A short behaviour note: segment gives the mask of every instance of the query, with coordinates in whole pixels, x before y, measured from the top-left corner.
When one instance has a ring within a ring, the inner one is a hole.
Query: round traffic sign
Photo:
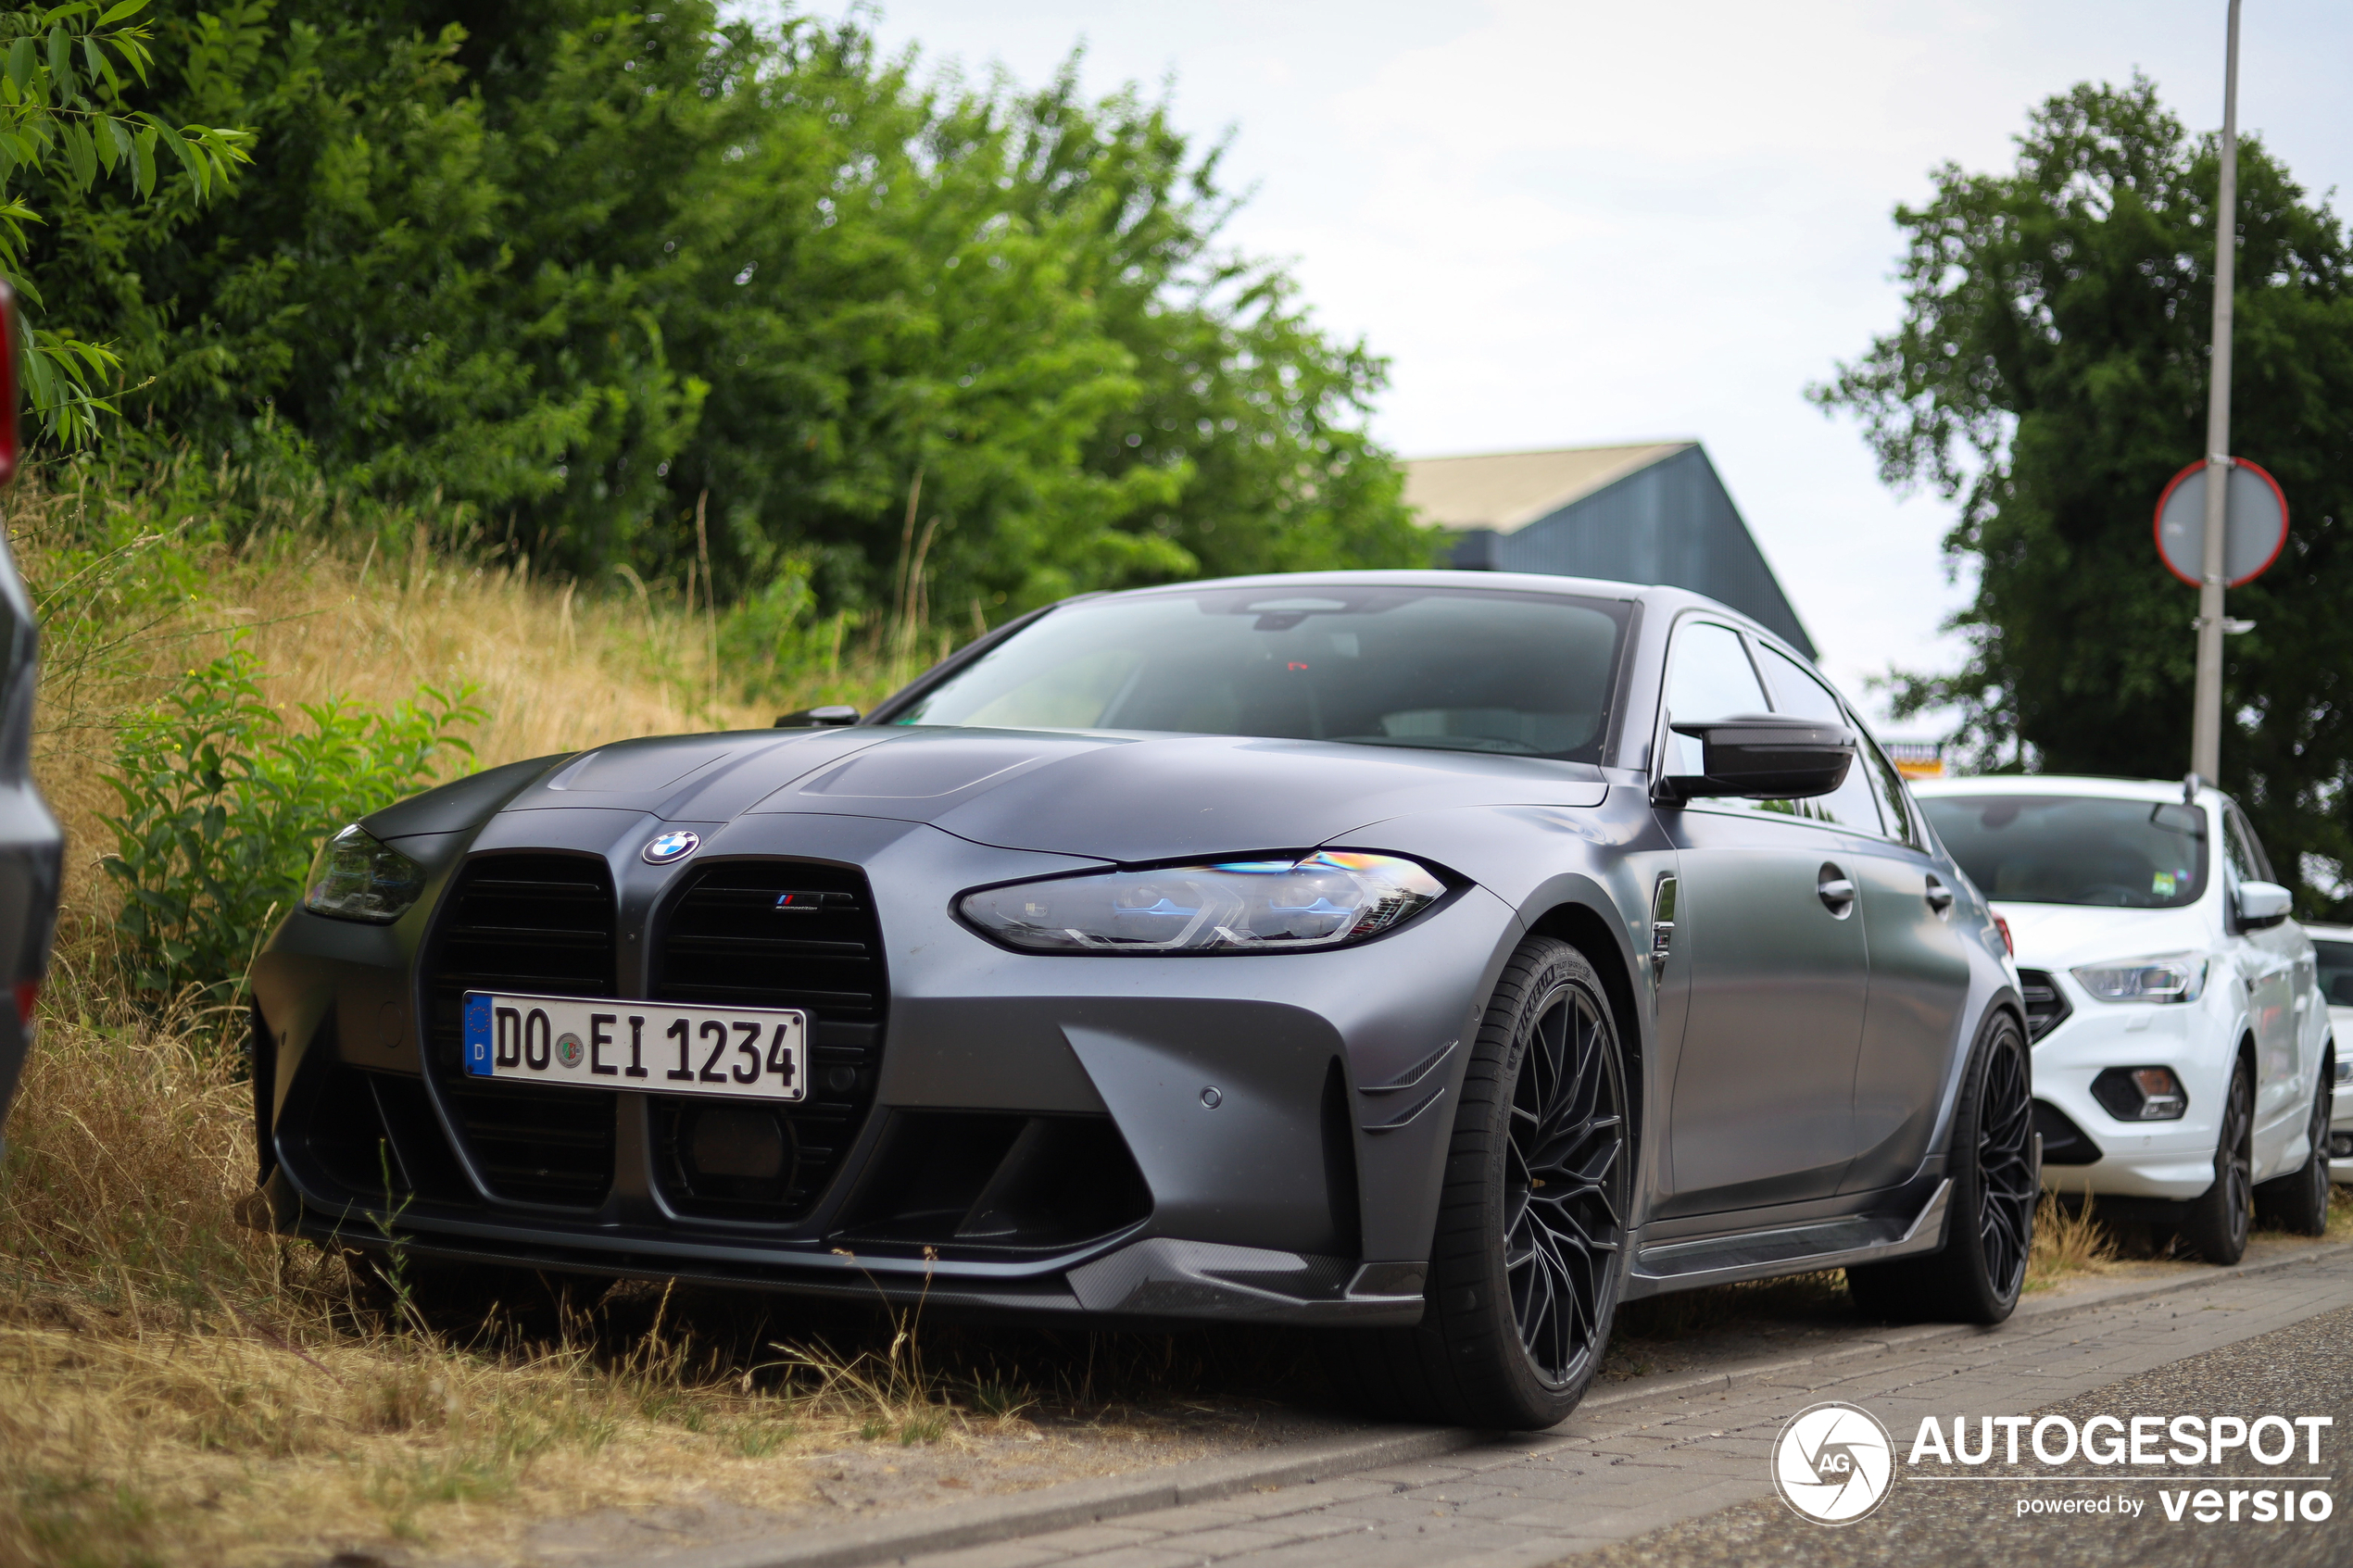
[[[2254,580],[2271,566],[2284,548],[2288,530],[2288,510],[2283,491],[2268,471],[2245,458],[2233,458],[2226,486],[2224,574],[2227,586],[2237,587]],[[2158,502],[2154,530],[2158,553],[2167,569],[2187,584],[2198,586],[2202,573],[2208,464],[2199,461],[2183,468],[2166,486]]]

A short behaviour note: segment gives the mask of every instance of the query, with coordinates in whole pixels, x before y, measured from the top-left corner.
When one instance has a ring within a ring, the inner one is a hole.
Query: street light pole
[[[2229,0],[2224,108],[2215,223],[2216,251],[2206,456],[2205,517],[2194,697],[2193,772],[2211,783],[2219,779],[2224,622],[2225,537],[2230,458],[2230,405],[2235,252],[2236,145],[2235,120],[2241,0]]]

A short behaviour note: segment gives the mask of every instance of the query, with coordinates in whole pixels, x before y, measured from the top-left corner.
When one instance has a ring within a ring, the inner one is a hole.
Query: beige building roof
[[[1579,447],[1408,459],[1404,501],[1418,510],[1423,521],[1458,531],[1487,530],[1509,534],[1628,475],[1697,445],[1691,440],[1630,445]]]

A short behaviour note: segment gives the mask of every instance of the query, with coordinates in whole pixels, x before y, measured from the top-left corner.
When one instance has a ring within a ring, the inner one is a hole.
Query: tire
[[[2014,1310],[2023,1286],[2039,1185],[2032,1148],[2032,1069],[2027,1042],[2015,1018],[1999,1011],[1984,1026],[1963,1077],[1947,1172],[1951,1182],[1944,1245],[1933,1254],[1847,1269],[1850,1294],[1864,1315],[1899,1322],[1931,1320],[1992,1324],[2005,1321]]]
[[[2309,1149],[2306,1162],[2294,1173],[2261,1184],[2254,1191],[2259,1216],[2269,1225],[2296,1235],[2314,1236],[2325,1234],[2328,1223],[2332,1186],[2327,1156],[2334,1083],[2333,1053],[2324,1054],[2308,1128]]]
[[[1424,1319],[1416,1328],[1347,1331],[1327,1336],[1327,1366],[1357,1404],[1387,1417],[1496,1429],[1541,1429],[1568,1416],[1601,1365],[1619,1292],[1631,1157],[1623,1060],[1608,999],[1594,968],[1576,948],[1541,936],[1523,941],[1505,968],[1477,1034],[1455,1110],[1428,1272]]]
[[[2206,1194],[2189,1203],[2179,1233],[2183,1240],[2204,1260],[2219,1266],[2234,1266],[2244,1255],[2251,1227],[2254,1190],[2251,1175],[2254,1087],[2251,1068],[2243,1055],[2233,1063],[2214,1160],[2216,1179]]]

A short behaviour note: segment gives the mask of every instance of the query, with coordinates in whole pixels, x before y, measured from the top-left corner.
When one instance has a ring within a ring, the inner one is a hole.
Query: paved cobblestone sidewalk
[[[905,1561],[909,1568],[1173,1568],[1213,1562],[1262,1568],[1532,1568],[1769,1495],[1767,1451],[1784,1420],[1806,1404],[1831,1398],[1865,1404],[1896,1434],[1913,1433],[1922,1416],[2029,1411],[2353,1304],[2353,1255],[2340,1253],[2293,1268],[2245,1277],[2218,1270],[2211,1283],[2141,1300],[2011,1323],[2005,1328],[1913,1346],[1871,1340],[1798,1368],[1719,1389],[1694,1388],[1581,1413],[1554,1432],[1473,1448],[1443,1458]]]

